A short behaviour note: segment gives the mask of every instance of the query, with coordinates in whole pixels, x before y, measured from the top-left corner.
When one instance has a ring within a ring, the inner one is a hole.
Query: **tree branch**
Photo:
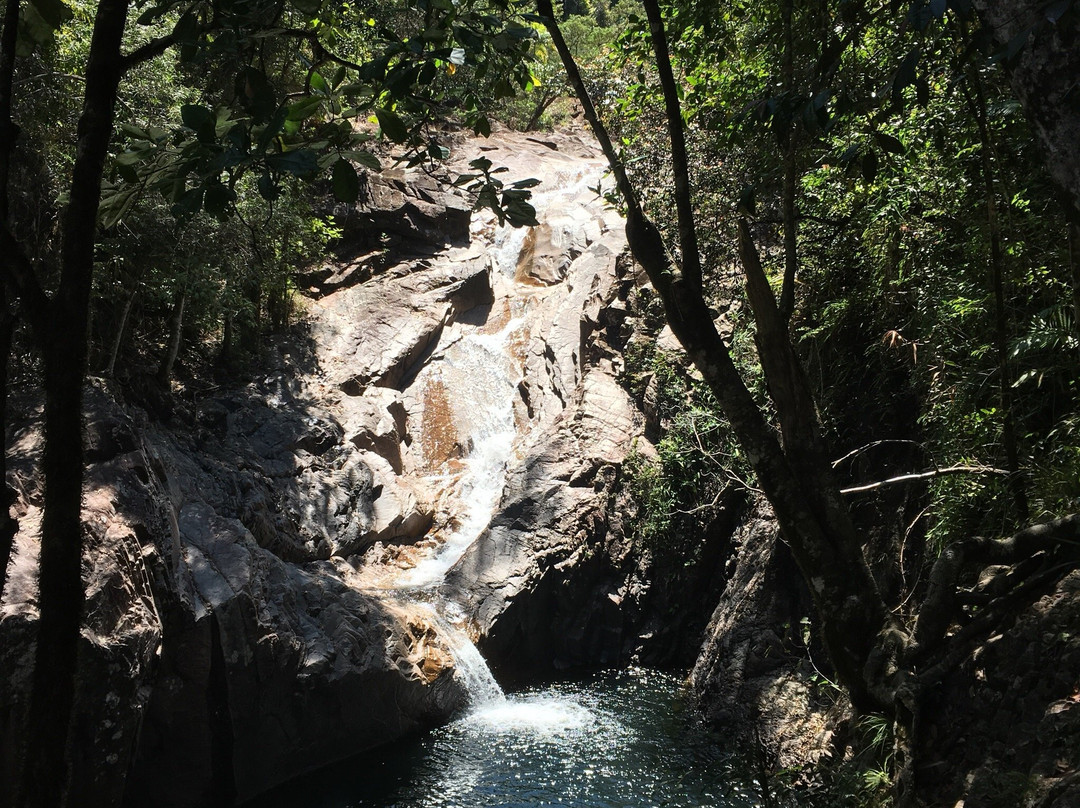
[[[877,447],[885,445],[906,445],[915,447],[925,452],[926,449],[924,445],[916,441],[901,439],[885,439],[872,442],[849,452],[843,456],[832,462],[832,468],[836,468],[846,461]]]
[[[121,59],[121,72],[125,73],[132,68],[162,54],[174,45],[176,41],[174,33],[151,40],[125,55]]]
[[[967,466],[959,465],[903,475],[867,484],[840,489],[842,494],[862,493],[896,485],[942,476],[960,474],[987,474],[1003,476],[1008,476],[1010,472],[1003,469],[981,466]]]
[[[692,194],[681,107],[678,96],[678,89],[673,73],[663,20],[657,0],[642,0],[650,26],[650,32],[665,105],[669,133],[681,253],[681,266],[685,278],[693,288],[700,290],[702,286],[702,269],[694,219]]]
[[[339,56],[328,50],[319,38],[318,33],[312,30],[295,28],[284,28],[275,30],[269,33],[308,41],[312,45],[314,58],[312,67],[323,61],[328,60],[340,65],[359,71],[363,69],[363,66]]]

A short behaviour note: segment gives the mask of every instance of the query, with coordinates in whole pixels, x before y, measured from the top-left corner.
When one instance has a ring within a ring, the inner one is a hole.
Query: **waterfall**
[[[504,486],[507,468],[517,434],[513,404],[520,373],[512,360],[508,346],[521,322],[510,317],[494,334],[476,326],[467,326],[440,354],[438,359],[418,374],[417,385],[432,385],[442,392],[440,426],[469,450],[454,462],[463,469],[454,486],[454,499],[458,504],[452,528],[446,532],[440,545],[429,549],[412,568],[399,574],[392,585],[415,606],[426,610],[455,658],[455,674],[467,692],[472,711],[505,703],[505,697],[494,676],[464,628],[466,619],[457,606],[442,599],[437,591],[446,574],[487,526]],[[441,467],[432,470],[445,479],[447,471]]]
[[[438,590],[446,574],[487,527],[504,487],[517,436],[514,404],[521,373],[514,343],[523,339],[521,314],[536,293],[535,286],[518,286],[514,280],[528,228],[498,227],[489,236],[487,251],[494,275],[495,302],[485,323],[456,323],[441,335],[442,346],[413,380],[410,387],[416,406],[409,416],[417,424],[422,468],[450,492],[442,501],[456,503],[436,545],[424,548],[414,566],[394,576],[392,586],[411,607],[424,608],[455,659],[455,673],[468,694],[473,720],[485,715],[496,724],[517,723],[562,725],[582,720],[582,710],[567,712],[565,705],[507,700],[465,628],[466,620],[457,605],[444,601]],[[533,199],[540,220],[555,221],[565,214],[566,203],[585,194],[592,172],[581,169],[561,172]]]
[[[470,700],[470,705],[475,708],[505,702],[505,695],[478,649],[463,630],[450,626],[446,634],[456,661],[455,675],[459,676]]]
[[[456,430],[467,435],[471,450],[463,460],[466,470],[458,485],[457,499],[464,506],[455,526],[436,551],[398,579],[398,587],[423,589],[437,587],[450,569],[485,528],[501,494],[516,433],[513,405],[517,382],[507,351],[508,338],[519,326],[519,321],[511,320],[496,334],[467,333],[447,350],[438,367],[438,379],[443,388],[452,392],[455,401],[454,418]]]
[[[476,709],[500,704],[506,701],[505,695],[476,646],[469,637],[463,625],[465,618],[456,604],[436,601],[432,602],[414,602],[413,607],[424,612],[447,644],[455,662],[454,675],[458,677],[468,696],[470,708]]]

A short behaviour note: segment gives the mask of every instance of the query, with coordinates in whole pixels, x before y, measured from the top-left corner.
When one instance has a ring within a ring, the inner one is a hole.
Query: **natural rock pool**
[[[696,723],[692,712],[682,710],[679,679],[668,674],[636,669],[598,673],[579,681],[530,688],[474,709],[451,723],[416,738],[346,761],[280,789],[248,808],[520,808],[543,806],[574,806],[578,808],[748,808],[759,804],[753,785],[736,777],[719,739]]]

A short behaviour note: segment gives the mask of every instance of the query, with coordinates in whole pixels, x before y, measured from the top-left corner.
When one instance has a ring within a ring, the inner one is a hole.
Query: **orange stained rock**
[[[422,399],[423,409],[421,420],[420,441],[422,452],[426,467],[433,470],[452,458],[461,456],[461,448],[453,412],[445,385],[440,379],[428,379],[425,383]]]

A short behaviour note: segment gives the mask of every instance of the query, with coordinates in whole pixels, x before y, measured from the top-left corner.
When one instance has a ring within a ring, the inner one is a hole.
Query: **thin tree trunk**
[[[664,97],[671,152],[676,205],[683,277],[699,292],[702,287],[702,273],[693,208],[693,199],[681,106],[678,99],[678,90],[673,72],[662,15],[657,0],[642,0],[649,23],[656,64]]]
[[[1026,522],[1028,515],[1027,493],[1019,472],[1019,450],[1012,390],[1013,376],[1008,360],[1008,317],[1005,300],[1004,261],[1001,231],[997,205],[996,179],[993,162],[993,139],[988,125],[986,101],[980,80],[976,77],[971,79],[973,93],[966,96],[977,124],[981,143],[981,166],[983,175],[987,225],[990,244],[989,265],[995,309],[994,328],[994,345],[998,366],[998,386],[999,404],[1002,414],[1002,439],[1006,457],[1006,467],[1011,474],[1008,484],[1019,521]]]
[[[523,131],[527,132],[535,131],[543,114],[558,96],[552,93],[545,95],[535,107],[533,112]]]
[[[18,529],[18,522],[10,516],[10,507],[13,503],[12,493],[7,482],[7,442],[6,438],[9,364],[15,323],[15,319],[9,309],[6,292],[0,284],[0,596],[2,596],[6,582],[8,565],[12,554],[14,539]]]
[[[158,370],[158,380],[163,384],[167,385],[171,379],[174,364],[178,354],[181,342],[183,326],[183,316],[187,295],[186,291],[179,291],[170,320],[170,335],[167,350]]]
[[[110,350],[109,359],[103,373],[105,377],[110,378],[114,376],[116,364],[122,343],[123,337],[136,294],[134,289],[127,297],[121,311],[116,333]]]
[[[795,309],[795,297],[794,288],[798,264],[797,251],[797,222],[795,205],[797,178],[796,143],[796,124],[793,116],[784,142],[783,179],[781,206],[784,235],[784,271],[779,304],[779,311],[785,322],[789,321]],[[793,0],[783,0],[782,5],[784,51],[782,63],[782,79],[784,92],[790,104],[790,97],[794,89],[794,47],[793,24]]]
[[[839,501],[839,492],[822,502],[806,494],[829,487],[803,478],[790,461],[792,446],[783,450],[732,362],[727,346],[717,332],[701,292],[700,277],[671,262],[658,229],[643,213],[634,189],[589,96],[584,83],[557,24],[550,0],[538,0],[538,8],[595,134],[602,147],[627,208],[627,238],[635,260],[643,267],[664,303],[668,324],[705,380],[733,428],[770,501],[784,535],[807,582],[822,619],[822,635],[838,676],[859,709],[892,710],[893,694],[886,679],[891,676],[878,644],[879,633],[887,630],[902,645],[903,640],[880,597],[857,542],[853,546],[849,529],[832,524],[833,501]],[[677,98],[667,97],[670,128],[682,128]],[[685,180],[678,183],[683,210],[689,210],[689,184]],[[680,235],[684,225],[693,226],[693,221],[680,220]],[[684,253],[694,240],[682,242]]]
[[[1080,343],[1080,221],[1076,221],[1067,224],[1072,287],[1073,325],[1074,333]]]
[[[18,130],[12,119],[12,93],[20,0],[6,0],[2,33],[0,33],[0,145],[0,227],[8,230],[10,166]],[[2,596],[17,526],[9,513],[10,500],[7,483],[7,445],[6,440],[9,360],[15,323],[4,282],[0,280],[0,596]]]
[[[233,354],[233,317],[231,312],[226,312],[224,316],[222,342],[218,358],[218,362],[223,365],[227,366],[231,363]]]
[[[45,443],[43,455],[44,497],[39,568],[38,632],[27,729],[27,748],[17,804],[29,808],[56,808],[67,803],[68,766],[67,747],[75,688],[79,634],[84,593],[81,576],[82,546],[81,506],[83,465],[82,390],[86,369],[88,344],[87,329],[101,180],[114,120],[116,98],[122,70],[121,47],[129,0],[101,0],[97,7],[86,72],[84,104],[78,127],[77,153],[70,189],[70,200],[62,218],[60,283],[44,317],[37,317],[34,326],[44,359],[45,416]]]

